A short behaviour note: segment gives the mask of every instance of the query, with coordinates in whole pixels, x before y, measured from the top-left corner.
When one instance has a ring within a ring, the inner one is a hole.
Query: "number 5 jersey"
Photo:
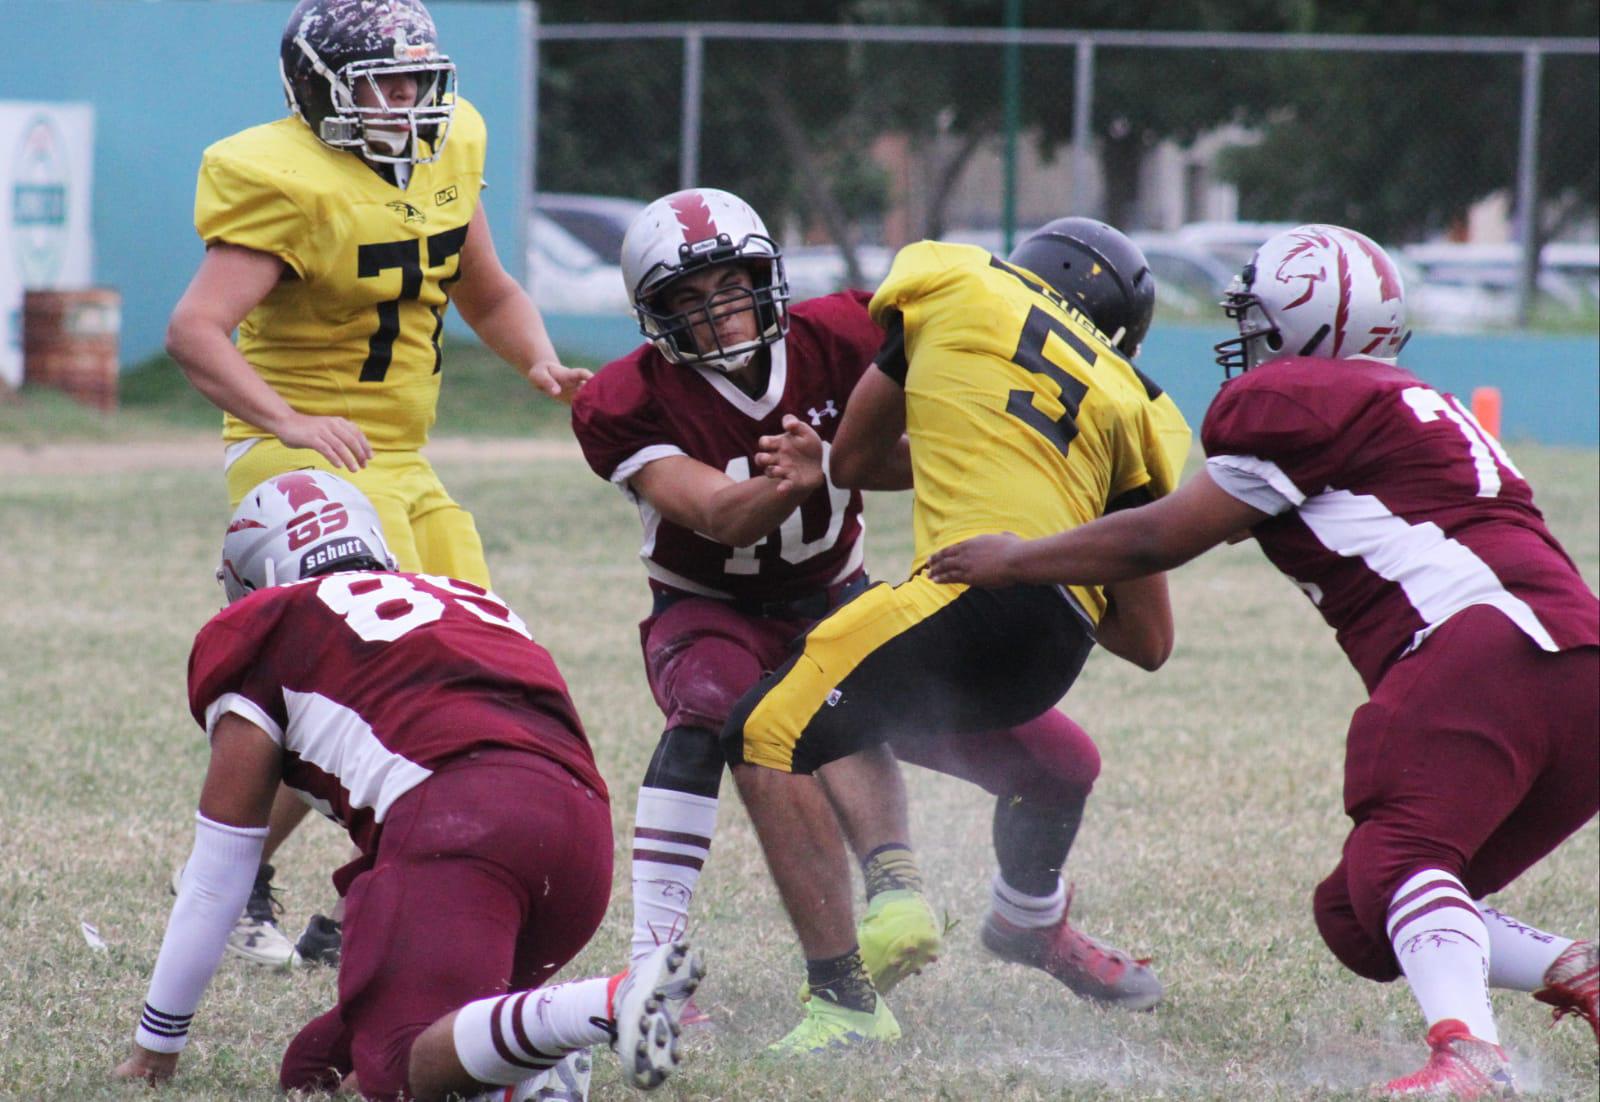
[[[323,146],[301,119],[290,117],[242,131],[210,146],[204,153],[195,200],[195,226],[208,247],[222,242],[274,255],[291,270],[239,326],[238,347],[247,361],[291,406],[302,413],[347,417],[358,424],[376,449],[415,450],[424,444],[436,414],[443,320],[450,286],[459,276],[459,255],[483,185],[486,133],[482,118],[468,102],[458,99],[448,141],[436,162],[416,165],[407,189],[396,187],[355,154]],[[230,414],[225,416],[224,439],[229,443],[268,434]]]
[[[600,796],[607,793],[566,686],[549,653],[531,640],[525,625],[492,592],[464,582],[432,576],[362,571],[339,573],[259,591],[221,610],[197,635],[188,666],[191,714],[210,733],[224,714],[235,713],[267,732],[283,749],[283,781],[310,804],[341,823],[364,853],[371,854],[389,806],[450,759],[489,747],[510,747],[553,759]]]

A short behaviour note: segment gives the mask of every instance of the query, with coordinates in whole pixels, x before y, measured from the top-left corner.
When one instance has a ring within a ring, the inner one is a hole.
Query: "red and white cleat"
[[[1473,1036],[1462,1021],[1444,1018],[1433,1025],[1426,1038],[1431,1051],[1428,1062],[1418,1072],[1392,1080],[1382,1089],[1381,1096],[1390,1099],[1435,1100],[1442,1102],[1469,1102],[1473,1100],[1515,1098],[1517,1093],[1509,1063],[1502,1048]]]
[[[1588,1021],[1600,1043],[1600,956],[1595,941],[1581,940],[1573,943],[1561,954],[1544,974],[1545,987],[1534,993],[1534,998],[1555,1007],[1553,1018],[1558,1021],[1568,1014],[1575,1014]]]
[[[1037,929],[1021,928],[991,912],[981,928],[980,939],[987,950],[1000,958],[1038,968],[1053,976],[1081,997],[1108,1006],[1137,1011],[1155,1007],[1165,990],[1145,959],[1137,959],[1072,927],[1065,912],[1056,926]]]

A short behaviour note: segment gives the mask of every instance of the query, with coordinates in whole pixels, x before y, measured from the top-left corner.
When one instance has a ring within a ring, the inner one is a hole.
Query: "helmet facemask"
[[[1234,371],[1247,371],[1278,356],[1282,352],[1283,338],[1279,329],[1269,316],[1261,300],[1252,289],[1257,271],[1252,262],[1229,285],[1220,304],[1226,316],[1237,325],[1240,336],[1216,343],[1214,347],[1217,363],[1224,368],[1225,378],[1231,378]]]
[[[763,235],[749,234],[735,244],[722,234],[714,241],[680,245],[678,264],[658,263],[644,274],[635,303],[641,329],[669,362],[706,367],[725,373],[743,369],[760,349],[781,340],[787,332],[789,292],[780,251],[774,240]],[[712,290],[698,305],[674,312],[658,306],[669,286],[684,276],[723,265],[738,264],[750,274],[752,286],[732,285]],[[715,322],[740,312],[751,312],[755,320],[755,337],[737,344],[725,345]]]
[[[320,140],[331,147],[354,150],[368,160],[380,163],[413,165],[430,163],[438,158],[444,147],[454,110],[456,71],[454,64],[441,54],[421,61],[362,60],[349,63],[336,71],[329,69],[302,36],[293,40],[314,70],[328,83],[331,111],[314,127]],[[391,106],[386,101],[378,77],[412,75],[418,84],[415,98],[410,106]],[[373,106],[358,104],[357,88],[368,86]],[[283,76],[286,89],[290,88],[287,75]]]

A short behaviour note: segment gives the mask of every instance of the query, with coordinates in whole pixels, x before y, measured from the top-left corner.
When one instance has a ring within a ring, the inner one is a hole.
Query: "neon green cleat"
[[[857,929],[857,934],[862,960],[880,994],[887,994],[902,981],[938,960],[942,950],[941,927],[922,893],[904,889],[882,892],[873,898]]]
[[[812,997],[805,1005],[805,1018],[788,1034],[767,1047],[767,1056],[792,1057],[854,1049],[870,1044],[890,1042],[900,1038],[901,1030],[886,1001],[879,996],[874,1013],[848,1009],[821,997]]]

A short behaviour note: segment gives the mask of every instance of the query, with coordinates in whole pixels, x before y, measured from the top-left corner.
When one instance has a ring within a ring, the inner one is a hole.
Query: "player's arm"
[[[1096,628],[1096,640],[1106,650],[1148,671],[1154,671],[1164,664],[1172,650],[1175,632],[1166,575],[1160,573],[1111,585],[1106,588],[1107,607]]]
[[[523,373],[534,387],[547,395],[568,404],[592,372],[562,365],[551,341],[539,310],[525,291],[505,270],[496,253],[484,208],[480,205],[473,215],[460,256],[460,278],[452,296],[465,321],[491,350]]]
[[[219,719],[213,731],[211,757],[200,799],[194,846],[186,866],[152,976],[131,1053],[113,1072],[115,1078],[162,1082],[173,1076],[194,1013],[221,960],[229,933],[247,901],[259,865],[271,805],[281,777],[281,749],[263,729],[231,712]]]
[[[730,547],[748,547],[770,534],[811,493],[823,484],[820,466],[815,464],[792,479],[778,480],[764,477],[736,480],[709,465],[684,455],[671,455],[648,463],[630,478],[631,488],[666,518]]]
[[[929,561],[929,574],[936,581],[996,587],[1020,583],[1102,585],[1139,578],[1174,568],[1215,546],[1247,531],[1270,516],[1224,491],[1203,469],[1175,492],[1150,504],[1110,514],[1083,526],[1029,541],[1010,534],[978,537],[936,552]]]
[[[905,396],[901,384],[875,363],[866,369],[850,395],[832,446],[829,462],[829,474],[834,484],[843,488],[864,489],[909,489],[912,484],[909,444],[905,434]]]
[[[166,349],[193,386],[217,407],[274,435],[288,446],[314,449],[333,465],[356,471],[371,458],[371,448],[360,428],[344,418],[307,415],[295,410],[258,375],[233,344],[232,332],[285,276],[286,264],[271,254],[224,243],[210,245],[193,279],[172,312],[166,335]]]

